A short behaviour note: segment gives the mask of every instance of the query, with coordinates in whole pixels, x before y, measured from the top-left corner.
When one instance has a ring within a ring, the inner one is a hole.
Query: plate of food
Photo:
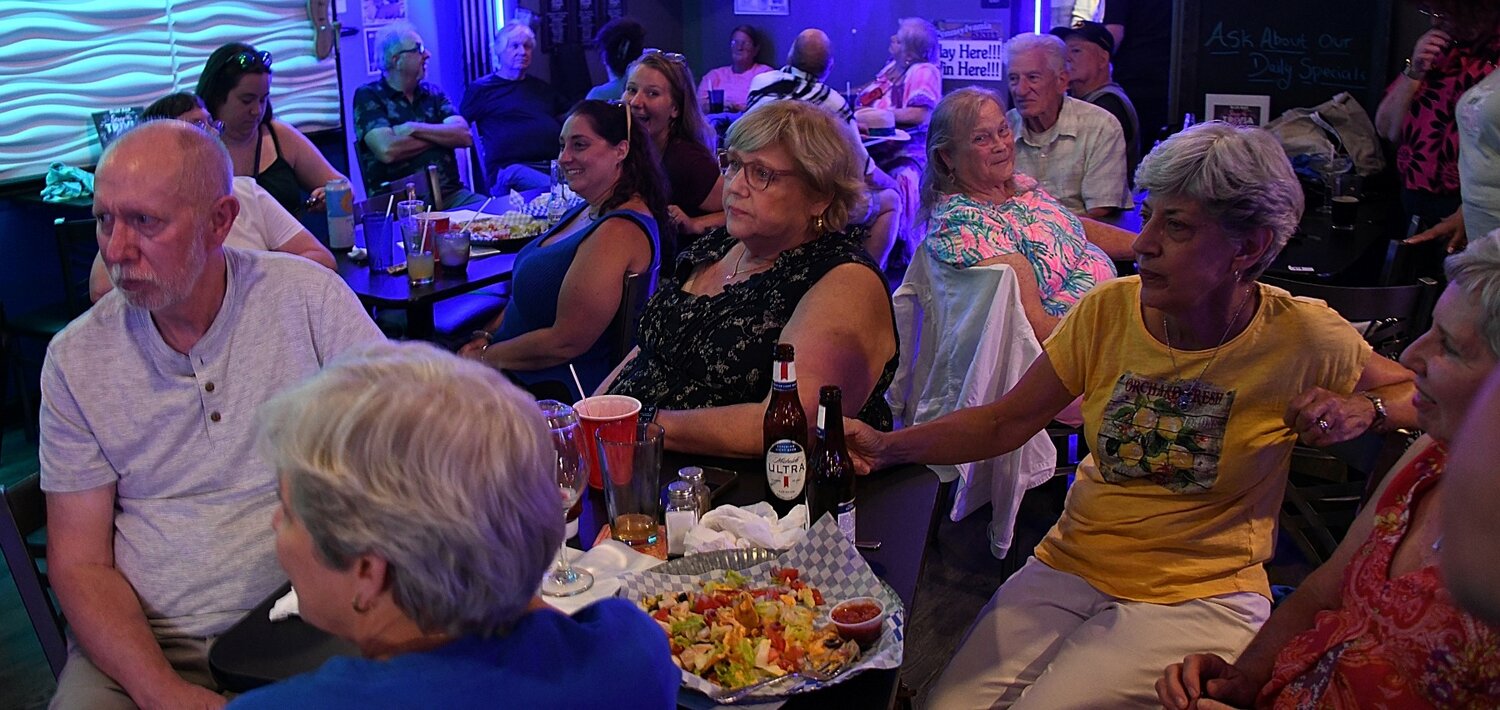
[[[898,668],[902,661],[905,611],[898,596],[878,578],[830,519],[813,526],[804,540],[781,554],[770,550],[726,550],[685,557],[621,579],[620,596],[631,599],[656,620],[671,645],[674,661],[682,671],[683,685],[717,700],[738,690],[754,688],[750,698],[800,694],[835,684],[863,670]]]
[[[547,225],[546,220],[537,220],[516,211],[501,216],[476,219],[469,223],[467,227],[472,245],[492,247],[504,252],[518,251],[531,240],[546,231]]]

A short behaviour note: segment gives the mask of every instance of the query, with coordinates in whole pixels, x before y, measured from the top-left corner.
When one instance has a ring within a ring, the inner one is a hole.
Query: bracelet
[[[472,332],[470,336],[470,340],[482,338],[486,340],[493,340],[494,334],[485,330],[480,329]]]
[[[1360,392],[1361,396],[1365,397],[1371,404],[1374,410],[1374,418],[1368,428],[1373,431],[1378,431],[1378,427],[1387,420],[1387,410],[1384,402],[1381,397],[1370,392]]]
[[[638,421],[643,424],[648,424],[653,422],[658,412],[659,404],[643,404],[638,415]]]
[[[1420,81],[1425,77],[1426,71],[1418,72],[1414,70],[1414,65],[1408,57],[1400,74],[1413,81]]]

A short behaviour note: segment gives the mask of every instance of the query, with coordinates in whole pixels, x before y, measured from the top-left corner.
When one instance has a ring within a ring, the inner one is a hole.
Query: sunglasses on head
[[[268,51],[242,51],[230,57],[229,63],[233,64],[242,69],[247,69],[256,66],[263,67],[269,69],[272,64],[272,54]]]
[[[686,65],[686,57],[679,53],[665,52],[656,48],[647,48],[642,50],[642,55],[659,55],[663,58],[669,61],[681,64]]]
[[[632,128],[632,122],[633,118],[632,113],[629,107],[623,100],[616,99],[606,100],[609,105],[620,108],[624,113],[626,129],[626,140],[629,141]]]

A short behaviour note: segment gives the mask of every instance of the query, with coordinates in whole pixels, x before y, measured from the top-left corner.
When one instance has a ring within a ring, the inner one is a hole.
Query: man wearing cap
[[[1127,150],[1127,179],[1133,175],[1140,158],[1139,122],[1134,106],[1122,87],[1113,81],[1111,62],[1115,44],[1113,36],[1103,24],[1081,20],[1072,27],[1056,27],[1050,33],[1066,41],[1069,76],[1069,95],[1109,111],[1120,123]]]
[[[1104,219],[1134,206],[1127,185],[1126,147],[1120,122],[1106,110],[1066,95],[1068,83],[1067,45],[1053,35],[1022,34],[1007,42],[1007,81],[1016,105],[1006,115],[1015,136],[1015,170],[1036,179],[1049,194],[1074,213]]]

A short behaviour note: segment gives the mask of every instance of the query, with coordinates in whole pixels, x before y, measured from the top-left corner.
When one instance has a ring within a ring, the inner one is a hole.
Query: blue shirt
[[[603,599],[570,617],[548,609],[527,613],[509,634],[498,638],[465,637],[428,652],[403,654],[384,661],[345,657],[332,658],[316,671],[241,695],[229,705],[237,710],[260,708],[555,708],[606,707],[616,710],[674,708],[682,675],[672,661],[666,637],[658,625],[626,599]]]
[[[477,129],[487,182],[496,190],[496,177],[501,168],[518,163],[543,163],[557,156],[561,123],[559,117],[567,112],[569,105],[550,85],[540,79],[529,75],[517,80],[506,79],[492,74],[471,83],[465,92],[459,108],[460,113]]]
[[[557,312],[562,284],[576,257],[579,248],[605,220],[622,217],[635,222],[647,235],[651,244],[652,262],[648,271],[654,273],[659,257],[657,224],[651,216],[628,210],[615,210],[605,214],[569,236],[544,246],[545,235],[529,243],[517,254],[512,279],[512,297],[501,324],[494,334],[494,342],[505,341],[535,330],[550,327],[570,314]],[[617,364],[612,357],[611,344],[602,336],[582,354],[571,361],[586,392],[592,392]],[[511,372],[517,379],[528,385],[552,380],[570,384],[569,362],[538,370]],[[558,224],[566,224],[579,212],[587,207],[586,202],[569,211]],[[623,281],[616,285],[623,289]]]

